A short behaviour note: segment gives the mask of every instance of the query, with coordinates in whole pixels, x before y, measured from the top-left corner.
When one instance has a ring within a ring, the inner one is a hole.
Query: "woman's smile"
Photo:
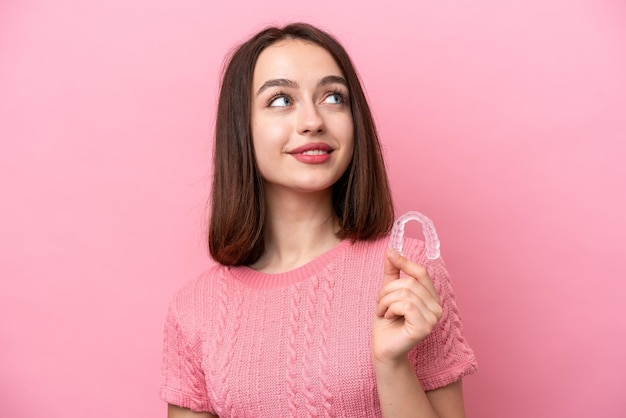
[[[327,162],[330,158],[330,156],[333,151],[332,147],[324,143],[310,143],[297,148],[287,153],[291,155],[300,162],[307,164],[321,164]]]

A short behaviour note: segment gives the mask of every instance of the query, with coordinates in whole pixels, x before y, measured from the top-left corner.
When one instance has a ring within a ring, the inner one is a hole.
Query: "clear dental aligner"
[[[432,221],[424,215],[416,211],[410,211],[397,218],[394,222],[389,241],[389,247],[402,254],[405,224],[409,221],[414,220],[422,224],[422,229],[425,240],[426,256],[429,260],[434,260],[440,257],[440,242],[436,230]]]

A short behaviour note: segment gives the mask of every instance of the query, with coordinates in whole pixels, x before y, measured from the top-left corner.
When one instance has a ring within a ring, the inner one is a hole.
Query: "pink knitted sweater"
[[[370,351],[371,329],[376,298],[381,286],[383,257],[388,242],[385,238],[376,241],[351,243],[347,240],[307,264],[286,273],[264,274],[245,267],[216,266],[182,289],[171,303],[165,327],[161,396],[166,402],[199,411],[207,411],[223,417],[381,417]],[[433,267],[434,282],[443,302],[444,314],[436,329],[408,355],[425,390],[440,388],[476,370],[476,359],[463,336],[458,311],[448,274],[443,263],[439,260]],[[409,239],[403,252],[413,260],[424,263],[424,243]]]

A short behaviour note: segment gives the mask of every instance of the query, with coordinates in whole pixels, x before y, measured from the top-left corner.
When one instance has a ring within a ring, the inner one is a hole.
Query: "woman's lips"
[[[320,164],[328,161],[333,150],[330,146],[324,143],[312,143],[310,144],[306,144],[290,151],[288,153],[300,162],[308,164]]]

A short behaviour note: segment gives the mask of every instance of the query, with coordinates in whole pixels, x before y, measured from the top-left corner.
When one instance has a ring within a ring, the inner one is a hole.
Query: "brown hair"
[[[252,84],[254,68],[260,53],[269,46],[283,39],[302,39],[313,43],[327,50],[336,61],[347,81],[354,129],[354,150],[352,160],[343,176],[333,186],[333,203],[340,227],[339,238],[349,238],[354,241],[375,239],[388,232],[393,222],[393,205],[381,148],[373,119],[356,71],[346,51],[333,36],[308,24],[295,22],[282,28],[270,27],[260,32],[234,50],[225,68],[222,79],[216,122],[215,144],[213,153],[214,171],[211,199],[211,212],[208,241],[211,256],[219,263],[233,266],[250,264],[258,260],[264,250],[265,208],[263,182],[256,166],[250,127]]]

